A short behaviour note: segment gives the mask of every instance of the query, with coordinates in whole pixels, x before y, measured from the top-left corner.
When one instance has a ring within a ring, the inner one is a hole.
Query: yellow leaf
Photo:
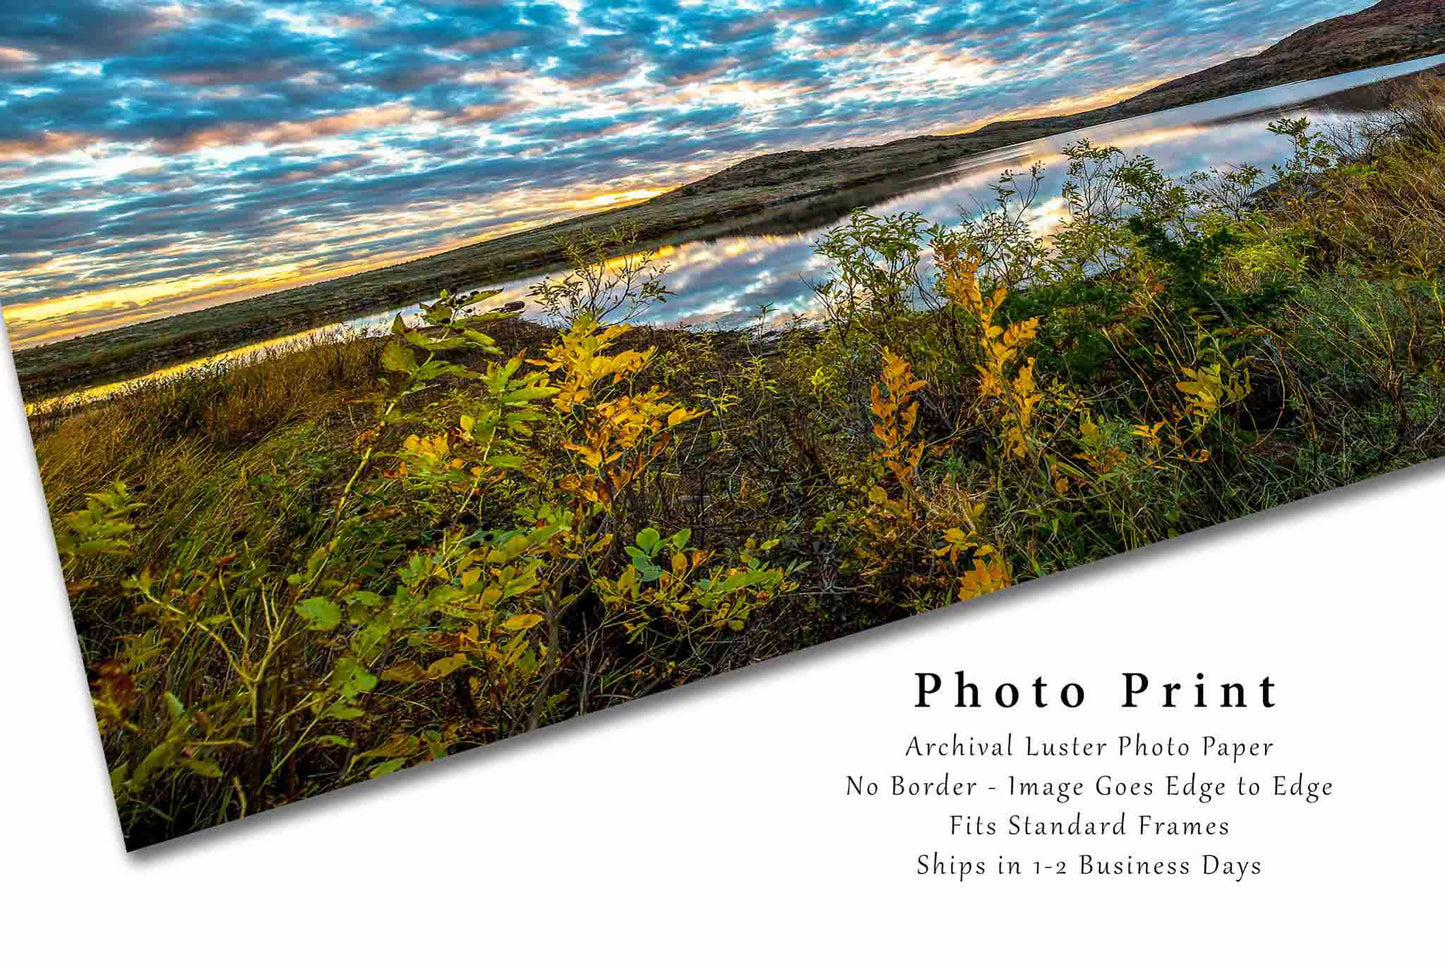
[[[504,622],[502,628],[507,631],[515,632],[525,630],[534,627],[543,621],[543,617],[539,614],[532,613],[513,616]]]
[[[424,671],[416,662],[408,660],[396,664],[382,672],[381,679],[385,681],[408,682],[415,682],[424,678]]]
[[[431,663],[426,670],[426,678],[433,680],[439,680],[464,667],[467,663],[467,658],[465,654],[454,654],[456,655],[441,658]]]

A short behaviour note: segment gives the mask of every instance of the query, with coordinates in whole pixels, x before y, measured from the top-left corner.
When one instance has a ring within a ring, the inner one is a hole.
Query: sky
[[[0,301],[15,349],[390,264],[575,215],[645,199],[759,153],[961,131],[998,118],[1087,110],[1230,57],[1256,52],[1301,26],[1364,7],[1369,0],[996,0],[989,2],[882,0],[634,0],[513,3],[489,0],[255,3],[236,0],[164,3],[91,0],[7,0],[0,21]]]

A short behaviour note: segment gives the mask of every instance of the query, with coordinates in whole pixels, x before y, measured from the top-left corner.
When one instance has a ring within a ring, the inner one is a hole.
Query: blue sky
[[[971,3],[634,0],[509,3],[492,0],[261,3],[245,2],[110,3],[99,0],[6,0],[0,33],[0,294],[15,347],[169,314],[402,260],[658,193],[757,153],[959,131],[1002,116],[1087,109],[1226,58],[1256,51],[1303,25],[1366,6],[1366,0],[1010,0]]]

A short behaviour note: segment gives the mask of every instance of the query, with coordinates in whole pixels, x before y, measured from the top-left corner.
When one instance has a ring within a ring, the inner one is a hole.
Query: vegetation
[[[915,613],[933,609],[1443,454],[1445,315],[1438,274],[1445,254],[1445,96],[1427,84],[1385,118],[1330,138],[1300,121],[1275,125],[1295,150],[1271,175],[1251,169],[1167,178],[1147,159],[1083,141],[1071,147],[1065,218],[1046,240],[1029,230],[1038,171],[1005,176],[988,211],[955,227],[857,212],[817,242],[834,269],[818,287],[819,316],[772,339],[627,326],[667,289],[648,256],[615,256],[620,237],[571,241],[572,273],[537,292],[559,324],[542,327],[484,307],[488,293],[447,294],[426,310],[427,327],[189,376],[33,422],[36,447],[127,838],[132,847],[290,802]]]

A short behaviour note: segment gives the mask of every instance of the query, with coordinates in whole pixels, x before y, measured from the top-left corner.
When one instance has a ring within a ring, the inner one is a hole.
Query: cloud
[[[401,103],[322,115],[304,120],[257,124],[244,122],[226,123],[201,128],[165,145],[165,150],[182,153],[223,146],[246,144],[281,145],[298,144],[365,131],[373,131],[426,120],[428,115]]]
[[[58,133],[43,131],[32,137],[0,140],[0,161],[13,161],[31,158],[42,158],[82,149],[100,139],[97,135],[74,132]]]

